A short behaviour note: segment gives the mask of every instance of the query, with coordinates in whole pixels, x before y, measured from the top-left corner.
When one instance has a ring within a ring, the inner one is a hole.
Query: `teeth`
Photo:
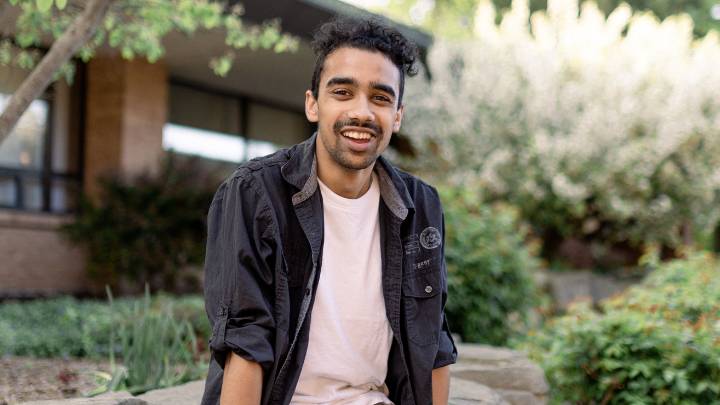
[[[369,133],[352,131],[347,131],[342,134],[345,136],[353,139],[362,140],[367,140],[371,138],[371,136]]]

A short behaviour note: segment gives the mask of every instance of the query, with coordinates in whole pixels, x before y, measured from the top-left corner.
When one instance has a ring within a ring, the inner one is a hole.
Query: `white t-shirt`
[[[308,350],[291,404],[374,405],[380,403],[392,404],[387,395],[387,389],[384,383],[387,372],[387,362],[393,336],[385,311],[382,284],[380,233],[378,212],[380,195],[377,177],[373,174],[372,185],[364,195],[356,199],[347,199],[336,194],[320,181],[319,185],[323,200],[324,222],[324,240],[321,271],[311,317]]]

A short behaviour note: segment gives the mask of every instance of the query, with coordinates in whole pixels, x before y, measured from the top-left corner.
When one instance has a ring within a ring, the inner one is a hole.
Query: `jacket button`
[[[427,293],[431,293],[433,290],[433,288],[429,285],[425,287],[425,292]]]

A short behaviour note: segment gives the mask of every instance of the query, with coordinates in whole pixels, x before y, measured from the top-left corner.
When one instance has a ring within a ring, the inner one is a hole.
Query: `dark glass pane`
[[[23,178],[23,209],[34,211],[42,211],[42,184],[39,178],[27,177],[27,176]]]
[[[55,179],[52,183],[50,198],[50,208],[52,212],[63,213],[77,211],[77,202],[79,191],[79,181],[70,179]]]
[[[9,176],[0,176],[0,207],[15,207],[16,200],[17,196],[17,191],[15,181],[13,177]]]
[[[309,135],[309,128],[307,120],[304,114],[271,107],[261,104],[250,102],[248,112],[248,137],[255,140],[270,142],[280,147],[290,146],[305,140]]]
[[[49,106],[47,101],[43,100],[35,100],[25,112],[16,126],[9,136],[0,145],[0,167],[5,167],[31,169],[39,170],[42,168],[44,135],[47,127]],[[0,110],[3,110],[11,95],[5,94],[0,94]]]
[[[169,93],[169,122],[184,126],[198,128],[220,133],[239,135],[240,131],[240,117],[239,102],[235,99],[178,85],[171,85]]]

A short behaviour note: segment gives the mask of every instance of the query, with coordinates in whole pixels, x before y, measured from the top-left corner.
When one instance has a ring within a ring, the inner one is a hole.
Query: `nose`
[[[368,100],[363,97],[358,97],[353,104],[348,114],[348,118],[364,122],[374,122],[375,118],[374,113]]]

